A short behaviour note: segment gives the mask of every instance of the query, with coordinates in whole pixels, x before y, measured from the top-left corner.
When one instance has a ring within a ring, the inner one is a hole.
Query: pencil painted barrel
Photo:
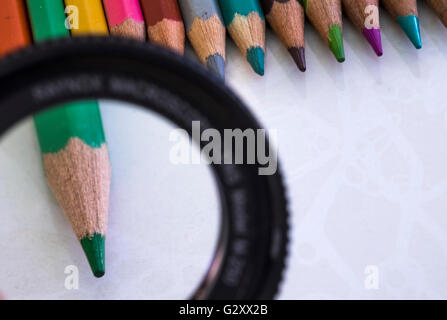
[[[260,0],[267,20],[273,29],[287,48],[294,60],[298,68],[302,71],[306,70],[305,50],[304,29],[304,10],[297,0]]]
[[[224,19],[225,24],[232,38],[252,67],[254,71],[260,75],[264,75],[265,41],[265,18],[259,0],[247,0],[243,1],[237,0],[219,0],[220,5]]]
[[[112,35],[144,41],[146,37],[146,29],[140,5],[139,0],[103,0],[104,8],[106,13],[109,29]]]
[[[93,272],[98,277],[104,275],[105,269],[105,237],[106,233],[110,182],[110,167],[105,137],[99,107],[97,101],[85,101],[63,105],[36,115],[34,120],[41,149],[47,180],[55,196],[69,220],[77,237],[80,241]],[[70,37],[70,17],[66,18],[63,0],[27,0],[29,14],[34,38],[37,43],[53,38]],[[80,17],[81,22],[87,17]]]
[[[104,35],[108,34],[108,28],[104,12],[103,6],[101,0],[65,0],[65,4],[69,13],[74,11],[69,10],[70,7],[77,8],[78,12],[79,23],[77,27],[70,29],[73,36],[84,35]]]
[[[143,12],[144,18],[146,22],[147,32],[149,40],[157,44],[170,49],[180,54],[184,54],[185,42],[185,30],[181,14],[177,0],[141,0],[141,5]]]
[[[2,8],[0,11],[0,57],[19,49],[29,45],[31,41],[24,0],[2,0]]]
[[[186,33],[200,60],[211,70],[225,79],[225,63],[226,31],[219,5],[216,0],[179,0],[179,3],[186,29]]]
[[[362,33],[373,49],[378,56],[382,56],[383,53],[380,28],[379,11],[379,0],[342,0],[344,11],[357,29]]]
[[[400,26],[405,33],[416,48],[418,49],[422,48],[422,44],[418,14],[417,4],[417,0],[382,0],[381,2],[389,13],[397,20]]]
[[[343,28],[342,19],[341,0],[300,0],[305,10],[306,14],[314,27],[315,27],[322,38],[332,51],[338,62],[345,62],[345,56],[343,40]]]

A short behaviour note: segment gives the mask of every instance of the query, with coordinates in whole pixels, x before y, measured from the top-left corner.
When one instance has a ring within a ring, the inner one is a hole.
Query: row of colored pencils
[[[147,32],[149,40],[170,48],[180,53],[184,52],[185,32],[201,61],[210,69],[225,78],[225,26],[232,38],[256,73],[264,75],[265,35],[265,21],[266,19],[285,45],[301,71],[306,71],[304,28],[305,14],[315,27],[338,61],[342,63],[345,59],[342,30],[343,30],[342,11],[346,13],[355,26],[364,36],[379,57],[383,54],[380,30],[379,11],[379,0],[167,0],[125,0],[110,1],[104,0],[105,8],[111,27],[111,34],[128,36],[133,35],[141,40],[145,38],[144,19],[147,25]],[[397,21],[416,48],[422,47],[418,16],[417,0],[382,0],[383,5]],[[436,11],[447,27],[447,0],[426,0]],[[137,6],[141,3],[141,9]]]
[[[143,40],[147,37],[151,41],[183,54],[186,34],[200,59],[208,68],[225,78],[225,41],[226,29],[242,52],[246,59],[258,74],[264,74],[265,37],[265,21],[266,19],[285,45],[301,71],[306,71],[304,28],[305,14],[315,27],[338,61],[342,63],[345,59],[343,40],[342,10],[348,16],[355,26],[364,36],[379,57],[383,54],[380,30],[379,7],[379,0],[102,0],[111,34]],[[418,16],[417,0],[381,0],[383,5],[397,21],[416,48],[422,47]],[[436,10],[444,24],[447,26],[447,0],[424,0]],[[100,6],[100,1],[93,1],[93,6]]]

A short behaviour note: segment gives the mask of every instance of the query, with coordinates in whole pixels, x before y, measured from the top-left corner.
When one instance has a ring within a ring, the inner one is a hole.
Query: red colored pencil
[[[141,4],[147,27],[148,35],[149,39],[154,42],[182,54],[184,53],[185,41],[185,29],[177,0],[141,0]]]

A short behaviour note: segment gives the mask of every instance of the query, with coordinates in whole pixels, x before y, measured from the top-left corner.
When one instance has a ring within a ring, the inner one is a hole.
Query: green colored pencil
[[[259,0],[219,0],[220,5],[225,23],[231,36],[252,67],[254,71],[260,75],[264,74],[265,39],[265,19]]]
[[[95,277],[102,277],[105,272],[105,239],[109,198],[110,180],[110,166],[99,106],[97,101],[84,101],[64,105],[41,113],[35,116],[34,120],[41,149],[46,176],[51,189],[72,225],[74,232],[80,241]],[[66,19],[63,0],[27,0],[29,14],[34,38],[36,42],[44,41],[52,38],[69,37],[70,33],[65,24]]]
[[[342,31],[343,29],[341,0],[300,0],[300,1],[304,8],[307,16],[322,38],[330,48],[338,62],[345,62],[345,57],[343,39]]]

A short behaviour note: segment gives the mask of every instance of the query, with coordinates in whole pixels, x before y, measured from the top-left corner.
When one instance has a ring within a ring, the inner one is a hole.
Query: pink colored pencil
[[[104,0],[104,5],[111,34],[117,36],[135,39],[145,41],[145,25],[140,5],[138,0]]]

